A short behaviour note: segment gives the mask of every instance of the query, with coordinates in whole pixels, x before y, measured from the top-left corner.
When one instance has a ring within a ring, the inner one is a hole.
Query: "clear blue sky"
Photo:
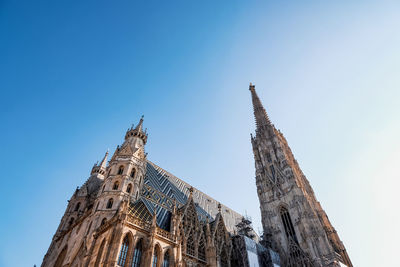
[[[398,251],[400,217],[398,209],[400,134],[400,10],[399,1],[185,1],[4,1],[0,1],[0,54],[1,186],[0,265],[14,267],[40,265],[70,197],[76,187],[86,180],[94,163],[101,158],[108,147],[112,151],[122,142],[126,129],[144,113],[149,135],[147,150],[149,159],[239,212],[251,215],[256,229],[260,227],[259,206],[255,186],[253,157],[249,138],[254,129],[248,83],[253,82],[273,122],[285,135],[296,157],[347,248],[354,265],[363,267],[396,266]]]

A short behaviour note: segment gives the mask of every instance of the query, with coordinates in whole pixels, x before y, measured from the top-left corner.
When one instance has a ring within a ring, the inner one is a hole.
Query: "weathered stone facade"
[[[67,208],[41,266],[164,266],[231,266],[232,242],[235,226],[242,216],[147,160],[144,149],[147,139],[147,134],[143,129],[143,117],[136,128],[128,129],[124,143],[116,150],[107,165],[108,151],[100,164],[95,164],[88,179],[81,188],[78,188],[70,200]]]
[[[145,150],[148,135],[143,128],[143,117],[136,127],[131,128],[126,132],[124,144],[117,147],[109,162],[107,162],[108,152],[100,163],[94,165],[89,178],[81,187],[77,189],[69,201],[67,208],[43,261],[42,266],[71,267],[114,266],[129,267],[142,266],[146,267],[193,266],[227,267],[246,266],[339,266],[340,262],[350,267],[352,265],[343,245],[316,198],[310,185],[296,162],[284,137],[271,123],[255,91],[255,87],[250,85],[257,127],[256,136],[251,138],[254,152],[257,190],[260,202],[264,234],[261,242],[249,226],[249,222],[236,212],[196,189],[148,160]],[[240,230],[240,221],[244,227]]]
[[[343,264],[350,267],[352,264],[344,246],[317,199],[308,181],[298,165],[284,136],[271,122],[255,90],[255,86],[250,84],[250,89],[253,105],[256,124],[256,135],[251,137],[255,161],[257,190],[259,198],[264,235],[264,239],[272,247],[279,252],[284,266],[339,266]]]

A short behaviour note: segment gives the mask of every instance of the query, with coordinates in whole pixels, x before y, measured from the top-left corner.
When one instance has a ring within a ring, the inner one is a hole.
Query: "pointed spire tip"
[[[250,82],[249,89],[250,91],[255,90],[255,84],[254,86],[252,82]]]

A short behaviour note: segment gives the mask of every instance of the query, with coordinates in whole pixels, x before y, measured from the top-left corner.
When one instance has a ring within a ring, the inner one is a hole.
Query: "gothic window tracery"
[[[136,245],[136,246],[133,253],[132,263],[131,267],[140,267],[141,262],[142,250],[142,239],[140,239]]]
[[[230,252],[232,249],[232,243],[230,239],[229,234],[227,231],[223,220],[220,216],[219,219],[215,227],[214,238],[214,243],[218,252],[219,252],[219,260],[220,266],[228,266],[228,265],[230,261]]]
[[[192,235],[190,232],[188,239],[187,237],[186,246],[186,253],[189,255],[195,256],[195,243]]]
[[[281,206],[280,213],[283,225],[285,230],[286,236],[294,241],[298,244],[297,236],[296,236],[295,232],[290,215],[287,209],[288,208],[282,207]]]
[[[205,253],[205,240],[204,235],[202,235],[199,242],[198,251],[198,255],[199,259],[203,260],[204,261],[206,260]]]
[[[129,247],[129,238],[127,234],[123,240],[123,241],[120,252],[117,264],[122,267],[124,267],[126,262],[127,255]]]
[[[113,200],[114,199],[110,198],[107,203],[106,207],[107,209],[111,209],[113,205]]]

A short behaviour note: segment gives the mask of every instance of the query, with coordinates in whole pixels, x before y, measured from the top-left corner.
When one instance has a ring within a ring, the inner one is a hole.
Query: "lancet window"
[[[170,265],[170,258],[169,251],[167,250],[164,255],[164,258],[162,267],[169,267]]]
[[[298,241],[295,232],[290,215],[288,211],[285,207],[282,207],[280,211],[280,213],[283,225],[284,225],[285,232],[287,237],[298,243]]]
[[[154,248],[154,250],[152,263],[152,267],[157,267],[158,259],[159,258],[157,246]]]
[[[124,170],[124,167],[122,166],[120,166],[118,170],[118,174],[117,172],[118,175],[122,175]]]
[[[140,239],[136,245],[135,249],[133,253],[132,263],[131,267],[140,267],[142,252],[142,239]]]
[[[117,264],[122,267],[124,267],[126,262],[128,250],[129,248],[129,238],[127,234],[123,240],[123,241],[120,252]]]

